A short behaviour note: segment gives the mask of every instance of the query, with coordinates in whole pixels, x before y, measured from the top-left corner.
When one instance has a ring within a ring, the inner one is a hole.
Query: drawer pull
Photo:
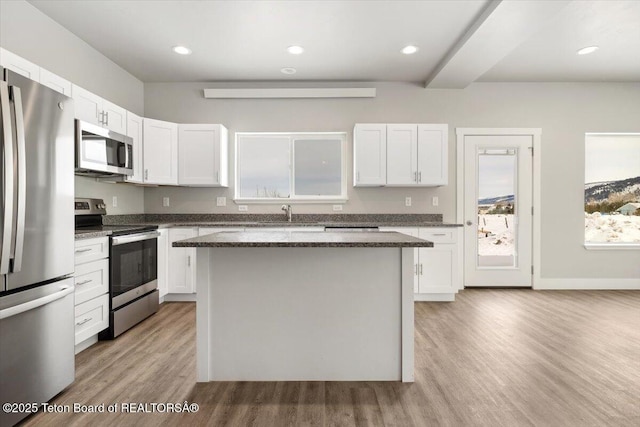
[[[92,251],[92,248],[86,248],[82,249],[77,249],[76,248],[75,253],[80,253],[85,252]]]
[[[80,326],[92,320],[92,318],[86,318],[82,321],[75,324],[78,326]]]
[[[444,233],[434,233],[431,235],[436,236],[445,236],[448,234]]]
[[[76,283],[76,286],[79,286],[84,285],[93,281],[90,278],[89,280],[85,280],[81,282]]]

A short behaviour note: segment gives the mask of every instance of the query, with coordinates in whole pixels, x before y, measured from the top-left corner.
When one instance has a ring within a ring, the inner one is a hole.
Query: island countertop
[[[257,231],[231,232],[220,232],[199,237],[173,242],[172,247],[193,247],[197,248],[216,247],[355,247],[370,248],[381,247],[433,247],[433,243],[429,241],[394,232],[363,231],[355,232],[312,232],[290,231]]]

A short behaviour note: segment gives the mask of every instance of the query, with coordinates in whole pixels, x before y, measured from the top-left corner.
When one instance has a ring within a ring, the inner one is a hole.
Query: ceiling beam
[[[572,0],[538,1],[514,1],[492,0],[485,9],[427,78],[425,82],[425,88],[464,88],[478,79],[518,46],[540,30],[544,25],[561,11]]]

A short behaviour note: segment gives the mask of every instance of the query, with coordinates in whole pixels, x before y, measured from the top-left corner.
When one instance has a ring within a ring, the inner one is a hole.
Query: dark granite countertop
[[[102,231],[82,230],[76,230],[75,233],[75,240],[103,237],[109,236],[112,232],[110,231]]]
[[[222,232],[179,241],[172,244],[173,247],[194,247],[198,248],[215,247],[360,247],[364,248],[381,247],[433,247],[433,243],[425,240],[394,232],[307,232],[285,231],[245,231],[243,232]]]
[[[173,227],[244,227],[248,228],[273,227],[458,227],[462,225],[442,222],[442,215],[438,214],[294,214],[292,222],[283,221],[283,214],[138,214],[134,215],[117,215],[105,217],[105,224],[121,224],[154,225],[162,228]]]

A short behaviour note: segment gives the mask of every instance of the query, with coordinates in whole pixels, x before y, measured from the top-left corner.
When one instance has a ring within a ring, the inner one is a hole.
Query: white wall
[[[107,211],[109,215],[128,214],[144,213],[144,205],[143,188],[129,184],[119,183],[97,182],[94,178],[79,176],[75,176],[75,196],[86,198],[99,198],[104,200],[107,206]],[[117,206],[113,207],[113,199],[114,195],[117,199]]]
[[[82,40],[24,0],[0,1],[0,46],[54,73],[139,115],[143,115],[143,83],[132,75],[107,58]],[[99,17],[87,17],[87,19],[99,19]]]
[[[0,1],[0,46],[14,53],[139,115],[143,115],[143,83],[27,2],[22,0]],[[142,213],[144,208],[143,203],[143,188],[127,185],[100,183],[91,178],[75,177],[76,196],[104,198],[108,206],[108,213],[113,214]],[[112,196],[118,196],[118,208],[111,207]]]
[[[349,201],[344,208],[344,213],[379,212],[403,212],[443,213],[445,221],[455,222],[455,145],[455,127],[515,127],[542,128],[542,205],[535,208],[542,217],[541,243],[542,247],[541,274],[542,278],[620,278],[637,279],[640,275],[640,257],[637,251],[586,251],[583,246],[584,232],[583,198],[584,184],[584,132],[640,132],[640,83],[477,83],[464,90],[426,90],[418,85],[398,83],[377,83],[378,96],[374,99],[228,100],[204,99],[202,90],[213,85],[206,83],[145,83],[145,112],[147,117],[185,123],[221,123],[229,128],[231,140],[236,131],[349,131],[349,162],[351,162],[351,135],[354,124],[360,122],[449,123],[450,160],[449,185],[438,189],[355,189],[349,185]],[[161,187],[145,189],[145,212],[154,213],[190,212],[237,212],[237,206],[231,202],[227,208],[215,208],[215,196],[233,197],[232,189],[194,189]],[[294,206],[294,212],[330,212],[332,207],[325,205]],[[278,212],[279,206],[250,205],[250,212]],[[404,208],[404,196],[413,196],[414,207]],[[432,194],[440,197],[440,207],[429,206]],[[170,196],[171,208],[162,208],[163,196]],[[349,183],[353,172],[349,167]]]

